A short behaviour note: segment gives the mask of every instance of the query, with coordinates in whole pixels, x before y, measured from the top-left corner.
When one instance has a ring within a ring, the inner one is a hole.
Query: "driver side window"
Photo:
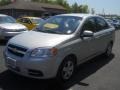
[[[31,21],[29,19],[25,18],[24,18],[22,22],[27,24],[31,24]]]

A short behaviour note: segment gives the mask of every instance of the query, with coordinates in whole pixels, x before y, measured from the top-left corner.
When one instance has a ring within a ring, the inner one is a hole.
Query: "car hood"
[[[66,35],[52,34],[45,33],[33,31],[30,31],[22,34],[20,34],[16,36],[11,39],[10,39],[9,43],[14,43],[12,44],[18,45],[31,49],[41,47],[53,47],[65,41],[66,40],[70,39],[73,35]]]
[[[23,25],[18,23],[3,23],[5,24],[0,24],[0,27],[7,29],[13,30],[16,29],[14,30],[21,29],[25,29],[27,28]]]

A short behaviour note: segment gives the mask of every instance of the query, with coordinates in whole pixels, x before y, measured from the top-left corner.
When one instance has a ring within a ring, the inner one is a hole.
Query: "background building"
[[[31,0],[12,0],[13,3],[3,6],[0,7],[0,12],[1,14],[5,14],[10,15],[16,18],[22,16],[35,16],[40,17],[46,15],[50,15],[50,16],[58,14],[61,14],[66,12],[66,9],[63,7],[59,5],[54,5],[50,4],[42,3],[31,2]]]

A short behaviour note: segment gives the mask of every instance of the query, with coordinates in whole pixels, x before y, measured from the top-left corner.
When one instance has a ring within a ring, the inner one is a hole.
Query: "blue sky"
[[[98,13],[103,13],[103,11],[107,14],[119,14],[120,16],[120,0],[66,0],[71,4],[72,4],[76,2],[79,4],[86,4],[90,7],[88,8],[94,8],[97,14]]]

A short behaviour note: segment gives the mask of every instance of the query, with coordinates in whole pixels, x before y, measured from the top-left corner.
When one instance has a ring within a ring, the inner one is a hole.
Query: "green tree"
[[[83,5],[82,8],[82,13],[89,13],[88,5]]]
[[[0,2],[0,6],[6,5],[12,2],[10,1],[12,0],[1,0]]]
[[[31,0],[34,2],[39,2],[41,0]]]
[[[89,13],[89,10],[88,5],[79,5],[76,3],[74,3],[71,7],[71,12],[76,13]]]
[[[71,8],[72,13],[78,13],[79,11],[79,7],[77,3],[74,3]]]
[[[48,3],[61,5],[62,6],[67,9],[65,10],[68,12],[72,11],[69,9],[71,9],[69,5],[66,0],[33,0],[31,1],[35,2]]]
[[[49,3],[51,1],[49,0],[31,0],[34,2],[38,2],[45,3]]]
[[[71,8],[69,4],[66,2],[65,1],[63,6],[69,14],[70,11],[71,13]]]
[[[76,13],[88,13],[89,11],[88,5],[79,5],[76,3],[74,3],[71,7],[68,3],[67,0],[33,0],[31,1],[37,2],[46,3],[57,4],[62,6],[67,9],[66,10],[69,14],[69,12]]]
[[[60,5],[64,6],[65,0],[56,0],[56,3]]]
[[[44,3],[48,3],[50,1],[48,0],[40,0],[40,2]]]
[[[67,1],[65,0],[54,0],[54,3],[62,6],[66,9],[67,12],[71,12],[71,8]]]

